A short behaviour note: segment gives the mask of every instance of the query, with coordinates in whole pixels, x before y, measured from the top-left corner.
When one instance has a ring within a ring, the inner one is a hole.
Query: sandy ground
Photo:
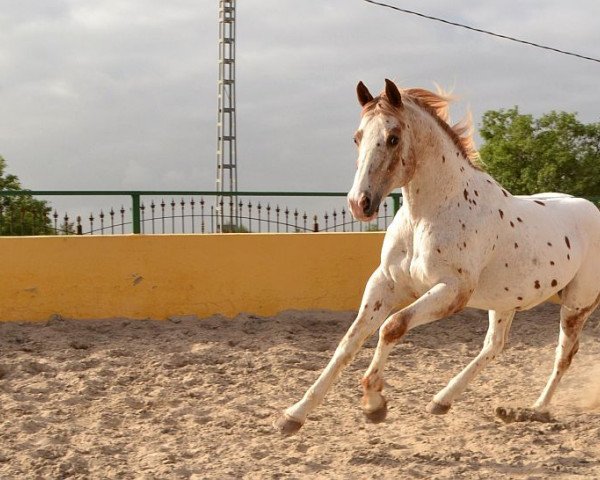
[[[554,478],[600,478],[600,326],[598,313],[587,324],[580,351],[555,400],[555,423],[530,422],[505,424],[494,416],[495,406],[529,406],[540,392],[549,373],[557,337],[558,307],[546,305],[516,316],[508,349],[475,381],[445,417],[426,414],[424,408],[434,394],[478,352],[488,323],[484,312],[468,311],[409,333],[390,358],[386,391],[390,409],[384,424],[366,424],[359,407],[359,380],[371,357],[375,339],[371,340],[297,436],[286,438],[275,433],[270,424],[281,410],[298,399],[320,372],[354,316],[350,313],[286,311],[272,319],[240,314],[237,318],[179,319],[172,321],[74,321],[53,319],[45,325],[0,324],[0,479],[114,478],[123,479],[216,478],[425,478],[429,479]]]

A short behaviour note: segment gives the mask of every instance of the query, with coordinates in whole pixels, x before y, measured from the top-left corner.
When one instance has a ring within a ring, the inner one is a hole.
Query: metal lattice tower
[[[217,145],[217,164],[216,191],[233,193],[237,192],[236,124],[235,89],[235,28],[236,0],[219,0],[219,71],[218,94]],[[217,228],[221,233],[224,225],[228,224],[232,226],[237,225],[237,198],[232,195],[217,197],[216,211],[217,215]]]

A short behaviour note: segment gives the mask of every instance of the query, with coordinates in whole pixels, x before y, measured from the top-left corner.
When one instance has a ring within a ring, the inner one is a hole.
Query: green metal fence
[[[264,231],[304,232],[313,231],[357,231],[385,229],[401,205],[401,193],[392,193],[382,204],[379,217],[376,221],[364,224],[353,219],[345,207],[347,192],[281,192],[247,191],[233,194],[213,191],[161,191],[149,190],[129,191],[97,190],[89,191],[22,190],[18,191],[0,191],[0,235],[82,234],[157,233],[198,233]],[[33,207],[22,200],[43,197],[60,197],[129,197],[129,206],[101,208],[99,212],[82,215],[59,214],[56,209]],[[308,214],[306,209],[290,208],[279,201],[293,198],[299,201],[303,198],[323,199],[328,198],[338,202],[338,207],[318,214]]]
[[[377,221],[365,223],[354,220],[346,208],[346,192],[284,192],[246,191],[233,194],[211,191],[174,190],[170,191],[144,190],[129,191],[103,190],[84,191],[70,190],[30,190],[0,191],[0,235],[95,235],[132,233],[136,234],[187,233],[357,231],[385,230],[402,204],[401,193],[392,193],[382,203]],[[96,199],[96,203],[108,200],[112,205],[90,209],[78,214],[60,213],[52,204],[54,199],[60,197],[72,197],[74,202],[86,203],[74,197],[109,197]],[[318,199],[321,205],[316,213],[305,206],[301,209],[297,204],[311,201],[305,199]],[[600,196],[586,197],[600,207]],[[120,205],[113,205],[118,198],[126,200]],[[39,201],[40,197],[45,198],[49,205]],[[296,203],[291,209],[285,202]],[[324,199],[329,206],[323,208]]]

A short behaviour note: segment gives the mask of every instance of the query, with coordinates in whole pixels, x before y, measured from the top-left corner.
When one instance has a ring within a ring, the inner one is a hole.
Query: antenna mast
[[[227,192],[231,195],[219,195],[216,200],[216,223],[218,232],[229,231],[238,225],[237,210],[237,197],[232,195],[238,191],[237,182],[236,128],[235,85],[235,34],[236,0],[219,0],[219,71],[218,94],[217,145],[217,164],[216,187],[217,192]]]

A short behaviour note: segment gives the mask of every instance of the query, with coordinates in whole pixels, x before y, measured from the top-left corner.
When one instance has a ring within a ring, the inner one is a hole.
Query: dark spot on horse
[[[444,164],[446,160],[444,154],[442,157],[442,161]]]
[[[461,166],[460,169],[461,172],[464,172],[465,171],[464,167]]]
[[[570,352],[569,351],[568,357],[559,364],[560,366],[561,367],[566,369],[571,363],[574,356],[578,351],[579,349],[579,340],[577,340],[573,346]]]
[[[570,254],[567,254],[567,259],[570,260]]]
[[[521,223],[523,222],[521,218],[519,217],[517,217],[517,221]]]
[[[508,194],[503,188],[502,191],[505,197],[508,197]]]
[[[368,376],[361,379],[361,383],[364,391],[366,391],[370,390],[370,380]]]
[[[486,179],[486,182],[490,184],[492,184],[492,182],[488,179]]]
[[[554,261],[550,261],[550,265],[553,266],[555,265],[555,262]]]
[[[368,304],[367,302],[364,306],[364,309],[367,309],[368,308]]]
[[[437,312],[438,318],[444,317],[455,313],[463,308],[467,305],[469,298],[472,293],[472,290],[469,292],[464,291],[459,293],[455,299],[448,307]]]
[[[511,220],[510,222],[510,226],[514,228],[514,224]]]
[[[463,193],[465,200],[468,200],[468,191],[465,189],[463,192]]]
[[[504,287],[504,290],[508,292],[509,290],[509,288],[508,287]]]
[[[538,289],[540,288],[540,284],[539,280],[535,280],[534,286],[537,290]]]
[[[514,244],[514,248],[517,249],[518,247],[518,243],[515,242]]]
[[[475,233],[478,234],[478,230],[476,228]]]
[[[553,287],[557,286],[557,280],[555,279],[553,279],[551,283],[552,288]]]
[[[571,248],[570,246],[570,242],[568,237],[566,235],[565,238],[565,242],[566,244],[569,249]]]
[[[503,219],[504,215],[504,212],[503,211],[499,209],[500,218]]]
[[[421,191],[420,190],[418,187],[416,190],[416,194],[417,194]]]
[[[478,196],[478,192],[479,191],[475,190],[474,191],[475,196]]]
[[[405,165],[405,160],[402,156],[401,158],[401,162],[404,167]]]
[[[463,242],[463,247],[465,247],[466,249],[467,244],[466,246],[466,242]]]
[[[495,250],[495,244],[493,244],[492,251]]]
[[[462,229],[466,229],[466,224],[464,223],[460,224],[462,225]]]
[[[459,157],[459,152],[456,152],[456,157]]]
[[[374,305],[373,310],[375,311],[377,311],[381,308],[382,304],[382,303],[379,299]]]
[[[502,323],[502,319],[500,319],[502,318],[498,319],[498,324]]]
[[[516,298],[520,301],[524,300],[523,299],[523,297],[519,296]]]
[[[547,245],[551,247],[552,247],[552,243],[551,242],[547,242]]]
[[[505,263],[505,267],[508,268],[508,263]]]
[[[534,200],[534,202],[540,205],[545,206],[545,203],[541,201],[537,200]]]
[[[412,311],[409,310],[402,312],[401,311],[398,317],[394,319],[383,327],[383,341],[386,343],[394,343],[398,341],[406,332],[408,328],[409,323],[414,314]]]
[[[533,265],[537,265],[535,266],[539,265],[539,261],[537,257],[534,257],[532,260]]]
[[[438,253],[442,253],[441,252],[440,248],[436,248],[436,250]]]
[[[381,146],[380,145],[379,141],[377,144],[377,147]]]

